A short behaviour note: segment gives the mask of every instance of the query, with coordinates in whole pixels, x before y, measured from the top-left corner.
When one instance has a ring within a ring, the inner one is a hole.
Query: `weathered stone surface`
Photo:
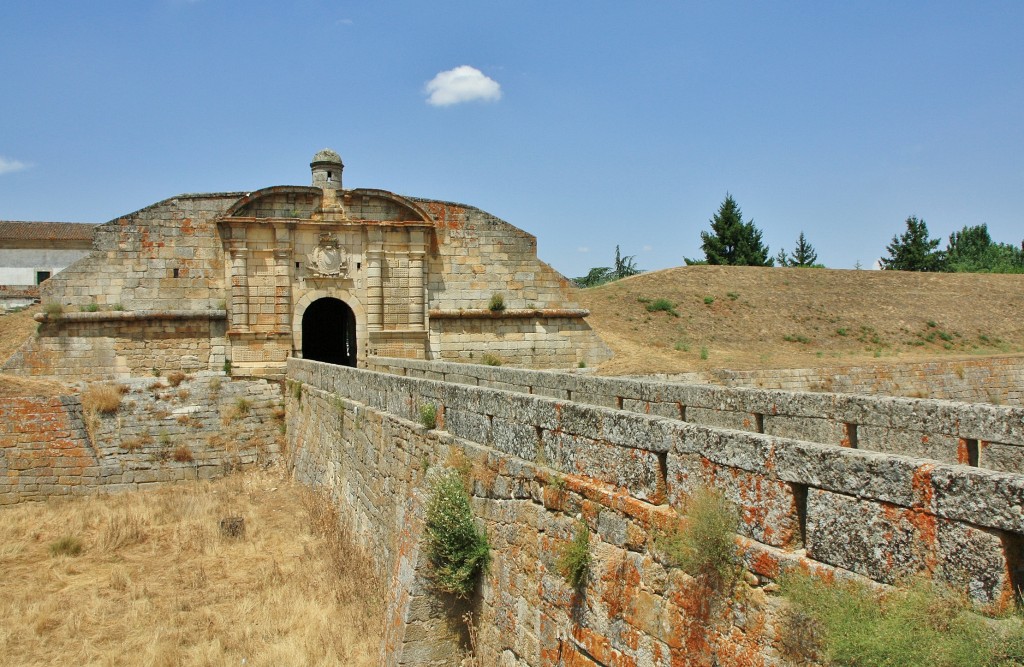
[[[808,492],[807,517],[807,552],[810,557],[890,584],[905,583],[913,576],[924,573],[963,589],[979,602],[994,603],[1002,600],[1009,590],[1008,570],[1002,542],[997,534],[981,530],[965,524],[941,519],[921,510],[902,508],[818,490]]]
[[[294,361],[292,377],[320,381],[343,393],[340,426],[336,394],[308,390],[300,403],[289,393],[289,436],[297,478],[330,487],[385,572],[395,572],[395,559],[413,544],[407,499],[425,488],[425,472],[464,458],[469,461],[475,515],[490,537],[495,561],[480,585],[477,625],[485,663],[537,667],[570,659],[624,665],[718,664],[739,666],[777,664],[772,601],[753,589],[731,605],[719,605],[699,581],[665,565],[653,545],[657,531],[671,524],[687,490],[710,483],[739,505],[743,521],[737,541],[754,586],[794,566],[843,578],[858,572],[885,582],[918,571],[963,588],[979,601],[1002,602],[1007,593],[1005,550],[1021,532],[1019,476],[749,432],[714,428],[520,392],[514,394],[464,385],[457,390],[411,377],[381,377],[365,371]],[[417,424],[359,404],[351,396],[372,396],[377,405],[387,405],[391,393],[439,401],[451,431],[427,431]],[[592,564],[581,591],[573,591],[558,572],[558,560],[580,517],[588,524]],[[429,623],[432,606],[423,601],[409,605],[409,621],[419,623],[405,646],[416,659],[432,659],[427,648],[444,630]],[[400,571],[412,579],[399,588],[428,599],[431,595],[423,564],[407,557]],[[466,436],[488,433],[483,420],[498,422],[505,445],[501,449]],[[634,383],[620,384],[639,402],[663,397],[664,387],[641,389]],[[712,394],[716,405],[748,408],[740,393]],[[480,369],[496,382],[520,378],[515,369]],[[776,395],[756,408],[782,412],[790,399]],[[540,430],[542,448],[531,455],[524,445]],[[799,550],[801,513],[806,515],[807,551]],[[407,621],[388,615],[396,629]]]
[[[739,533],[763,543],[781,547],[790,546],[800,543],[799,520],[791,485],[740,469],[720,466],[705,458],[694,454],[670,454],[667,461],[668,499],[673,506],[680,509],[685,508],[688,496],[700,488],[712,487],[721,491],[729,501],[736,505],[740,517]]]

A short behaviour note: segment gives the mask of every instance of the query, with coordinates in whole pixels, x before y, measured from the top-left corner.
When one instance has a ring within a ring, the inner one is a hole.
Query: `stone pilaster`
[[[249,299],[247,261],[247,250],[244,239],[237,239],[233,238],[230,242],[229,250],[231,266],[231,287],[230,326],[231,330],[239,332],[249,332]],[[232,233],[238,233],[237,229]]]

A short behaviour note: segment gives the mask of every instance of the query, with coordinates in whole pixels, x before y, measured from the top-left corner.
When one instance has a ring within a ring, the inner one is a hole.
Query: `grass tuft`
[[[503,365],[503,360],[498,356],[491,353],[485,353],[481,358],[481,363],[485,365],[491,366],[498,367]]]
[[[574,589],[579,589],[586,579],[588,574],[591,561],[589,549],[589,539],[590,533],[589,528],[583,519],[578,519],[574,536],[572,540],[562,546],[556,564],[558,571]]]
[[[65,556],[79,556],[83,550],[83,546],[81,540],[72,536],[63,536],[49,545],[49,552],[52,557]]]
[[[506,307],[503,295],[499,293],[494,293],[490,298],[488,305],[488,309],[493,312],[499,312],[504,311]]]
[[[64,314],[64,309],[61,303],[52,301],[48,301],[43,306],[43,312],[49,317],[54,318],[59,317]]]
[[[661,311],[666,312],[675,317],[680,317],[680,315],[675,309],[675,304],[670,300],[663,298],[658,298],[647,303],[645,307],[648,312],[657,312]]]
[[[421,405],[420,406],[419,410],[420,424],[431,431],[437,427],[437,407],[432,403],[426,403]]]
[[[115,414],[119,409],[124,389],[121,385],[110,383],[101,383],[97,384],[91,384],[86,388],[81,397],[83,409],[88,412],[106,414]]]

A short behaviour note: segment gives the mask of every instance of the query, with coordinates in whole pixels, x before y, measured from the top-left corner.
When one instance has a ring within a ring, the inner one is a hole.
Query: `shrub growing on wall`
[[[470,506],[469,498],[460,475],[452,468],[441,472],[432,483],[431,494],[426,513],[426,535],[428,555],[433,569],[433,580],[437,588],[458,597],[469,597],[473,592],[479,573],[486,571],[490,561],[490,546],[485,532],[477,528]]]
[[[691,494],[686,506],[686,521],[667,534],[660,535],[657,540],[657,548],[663,552],[669,564],[679,567],[692,576],[705,578],[713,587],[730,588],[738,574],[739,562],[735,541],[735,534],[739,521],[737,508],[718,490],[709,488],[699,488]]]

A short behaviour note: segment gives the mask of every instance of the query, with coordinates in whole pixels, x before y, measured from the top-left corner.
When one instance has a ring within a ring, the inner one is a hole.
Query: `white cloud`
[[[577,248],[577,251],[581,253],[588,253],[590,252],[590,248],[586,246],[582,246]]]
[[[463,65],[449,70],[440,72],[430,81],[425,85],[425,91],[428,95],[427,103],[436,106],[447,106],[476,100],[489,101],[498,101],[502,96],[500,84],[485,75],[479,70],[471,66]]]
[[[349,26],[354,24],[353,20],[350,18],[343,18],[336,21],[336,25],[344,25]]]
[[[651,252],[653,249],[654,248],[650,245],[645,245],[641,248],[645,252]]]
[[[0,175],[19,171],[29,168],[28,164],[12,159],[10,159],[0,156]]]

